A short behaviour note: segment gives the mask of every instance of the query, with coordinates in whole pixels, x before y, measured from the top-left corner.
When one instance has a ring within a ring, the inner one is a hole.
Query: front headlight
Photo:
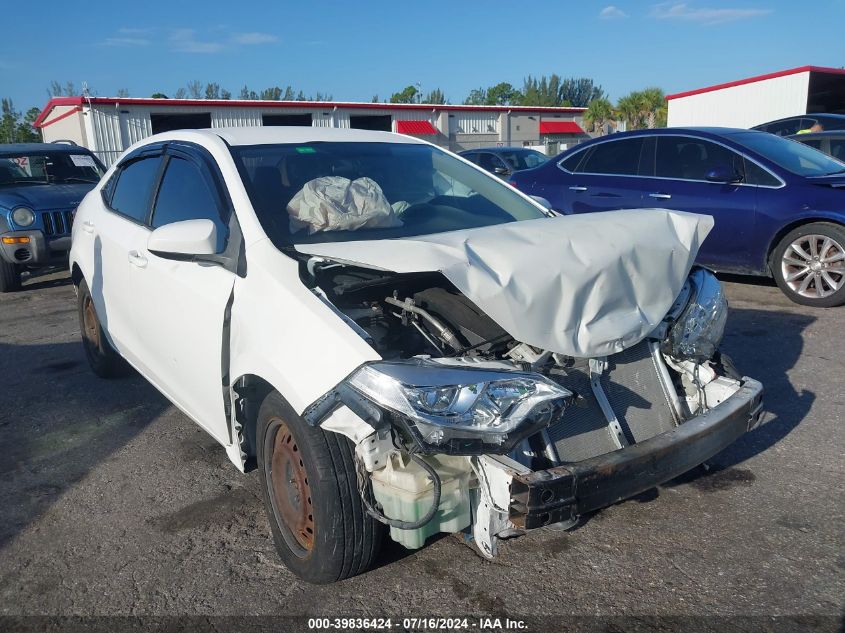
[[[413,359],[405,362],[377,362],[360,367],[347,381],[350,386],[400,421],[421,444],[424,451],[436,446],[438,451],[456,454],[470,454],[488,451],[505,452],[518,441],[558,418],[573,394],[540,374],[452,366],[425,359]]]
[[[31,226],[35,220],[35,213],[30,209],[26,207],[18,207],[13,210],[11,216],[13,221],[17,226],[24,227]]]
[[[714,355],[723,337],[728,311],[728,303],[720,283],[712,273],[704,269],[698,268],[691,273],[689,280],[692,287],[689,302],[671,328],[667,337],[662,343],[662,351],[677,360],[694,360],[699,362],[708,360]]]

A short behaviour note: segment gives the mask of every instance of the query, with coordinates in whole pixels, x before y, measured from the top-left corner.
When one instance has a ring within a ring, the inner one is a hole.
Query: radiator
[[[618,354],[608,357],[608,366],[601,377],[600,384],[629,444],[640,442],[675,427],[678,420],[646,341],[642,342]],[[581,406],[573,405],[568,407],[561,419],[549,428],[549,435],[562,462],[575,462],[619,449],[591,387],[588,369],[570,371],[559,380],[562,385],[581,396]]]

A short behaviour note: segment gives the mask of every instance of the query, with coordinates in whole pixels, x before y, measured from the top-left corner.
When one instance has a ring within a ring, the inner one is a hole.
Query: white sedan
[[[719,282],[708,272],[691,265],[713,222],[707,217],[650,208],[562,218],[472,164],[429,143],[394,134],[350,130],[261,127],[171,132],[151,137],[129,148],[78,208],[69,263],[77,290],[84,349],[94,373],[108,379],[132,366],[224,447],[231,462],[243,472],[257,467],[278,552],[289,569],[310,582],[327,583],[360,573],[372,566],[387,528],[393,539],[413,549],[437,532],[463,532],[484,556],[495,556],[498,541],[544,525],[574,526],[582,515],[648,489],[699,465],[758,423],[762,386],[736,372],[718,349],[728,309]]]

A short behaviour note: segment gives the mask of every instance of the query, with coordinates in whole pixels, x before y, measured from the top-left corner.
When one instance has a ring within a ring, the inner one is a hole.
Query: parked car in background
[[[329,583],[363,572],[375,562],[387,526],[394,541],[415,549],[436,533],[462,533],[486,558],[495,556],[498,542],[550,524],[561,530],[576,525],[580,516],[652,488],[711,458],[759,423],[762,386],[738,374],[718,349],[728,315],[725,294],[712,272],[692,267],[696,251],[712,226],[711,218],[662,210],[611,213],[600,216],[558,217],[502,181],[429,143],[401,135],[349,129],[259,127],[170,132],[150,137],[130,148],[79,206],[70,258],[85,353],[93,371],[104,378],[118,374],[125,359],[222,445],[240,471],[255,466],[278,554],[292,572],[311,582]]]
[[[780,136],[788,136],[796,134],[802,130],[808,130],[817,124],[822,126],[823,130],[845,130],[845,115],[841,114],[808,114],[784,118],[755,126],[751,129],[768,132]]]
[[[463,151],[458,154],[501,178],[507,178],[515,171],[537,167],[550,159],[539,151],[528,148],[500,147],[491,147]]]
[[[789,138],[807,145],[825,153],[841,161],[845,161],[845,129],[838,131],[828,131],[815,133],[799,134],[791,136]]]
[[[71,144],[0,144],[0,293],[20,289],[22,271],[65,261],[70,247],[74,211],[87,192],[98,182],[105,169],[95,156],[87,149]]]
[[[540,167],[511,175],[510,182],[526,193],[547,199],[554,210],[568,214],[654,206],[714,216],[715,227],[699,252],[698,262],[718,271],[773,276],[784,293],[796,303],[824,307],[845,304],[845,164],[803,144],[758,131],[722,128],[666,128],[617,134],[581,144]]]

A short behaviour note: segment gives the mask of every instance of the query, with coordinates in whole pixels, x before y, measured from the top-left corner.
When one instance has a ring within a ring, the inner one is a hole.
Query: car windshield
[[[516,150],[503,152],[498,154],[507,161],[514,170],[521,170],[534,168],[546,162],[549,158],[542,153],[535,150]]]
[[[102,168],[90,154],[84,153],[48,152],[44,153],[0,154],[0,186],[28,184],[80,183],[97,183],[104,172]]]
[[[315,142],[300,144],[273,144],[231,147],[231,151],[262,227],[277,246],[305,243],[382,239],[423,235],[545,217],[544,212],[507,185],[445,152],[429,145],[397,143]]]
[[[744,146],[756,152],[785,169],[795,174],[806,177],[825,176],[845,171],[845,164],[821,152],[802,143],[776,136],[772,134],[760,132],[748,132],[733,135],[732,139]]]

